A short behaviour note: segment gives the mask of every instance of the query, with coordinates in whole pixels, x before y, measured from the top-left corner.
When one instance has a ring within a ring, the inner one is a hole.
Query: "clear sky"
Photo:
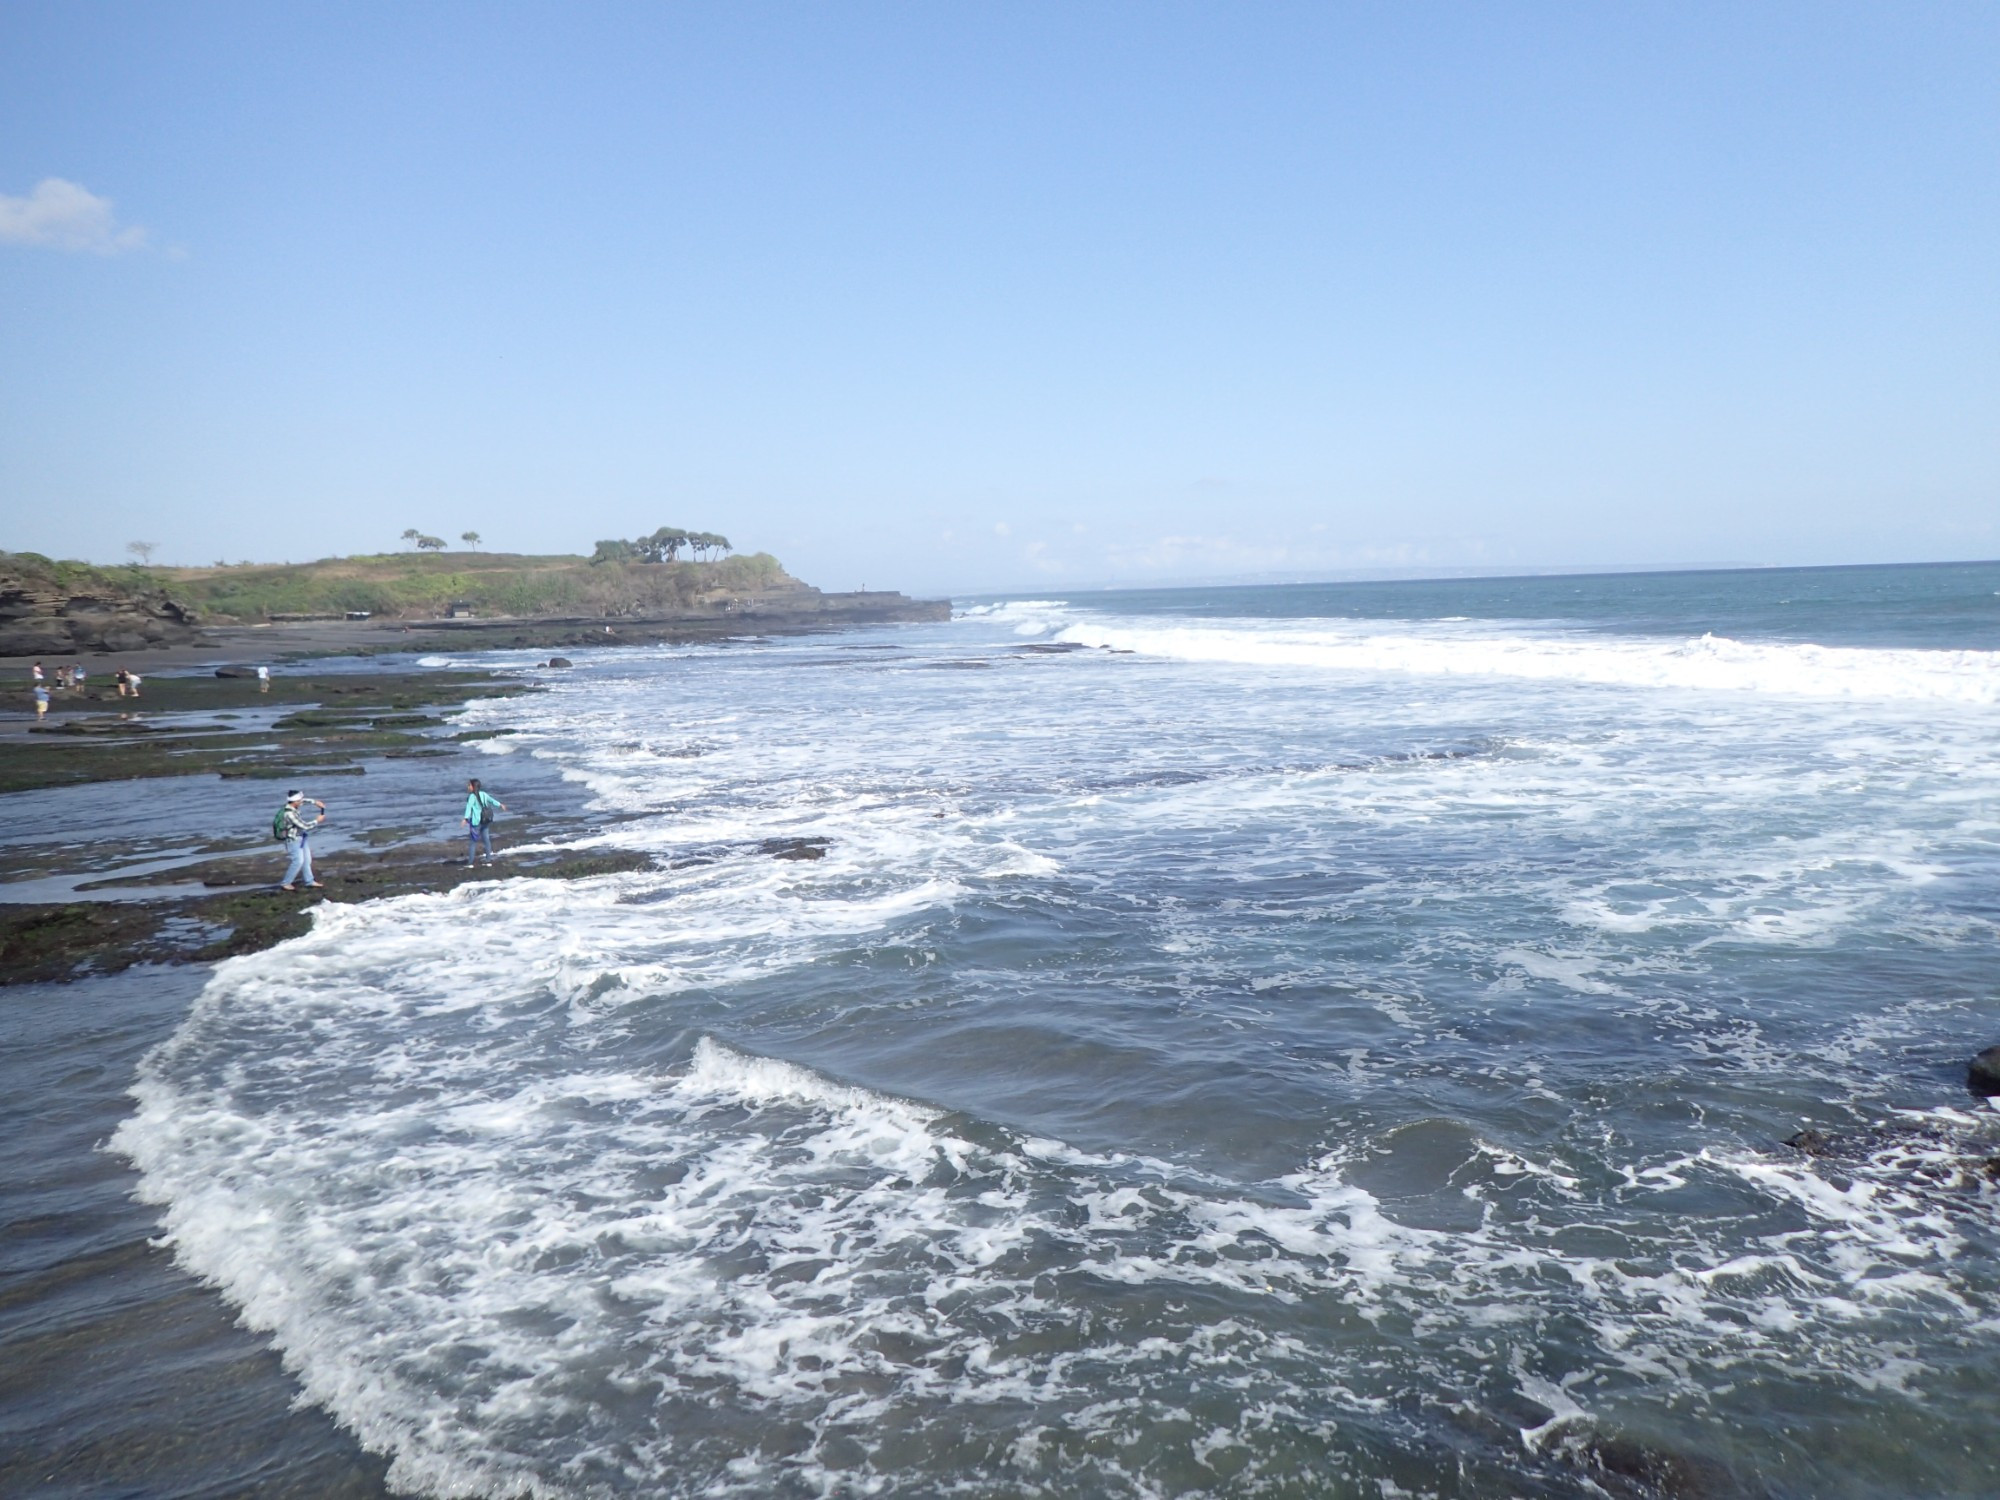
[[[509,550],[574,550],[669,523],[720,531],[826,587],[997,588],[1388,567],[1886,561],[2000,556],[2000,6],[1990,3],[1340,4],[97,4],[11,0],[0,8],[0,546],[113,561],[137,538],[177,563],[390,549],[406,526]]]

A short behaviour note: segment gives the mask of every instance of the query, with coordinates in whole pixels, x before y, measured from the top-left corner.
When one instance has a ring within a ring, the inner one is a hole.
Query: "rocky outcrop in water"
[[[2000,1044],[1985,1049],[1976,1055],[1968,1065],[1967,1087],[1976,1097],[2000,1097]]]
[[[195,638],[195,615],[161,590],[145,588],[139,580],[129,584],[102,570],[65,567],[31,555],[0,554],[0,656],[60,656],[127,651],[191,643]]]

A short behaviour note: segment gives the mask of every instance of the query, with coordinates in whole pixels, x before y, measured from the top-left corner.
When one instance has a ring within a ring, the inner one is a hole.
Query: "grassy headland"
[[[673,533],[662,543],[664,531],[634,543],[599,543],[596,557],[449,551],[434,537],[420,550],[281,564],[103,568],[26,553],[0,553],[0,658],[122,653],[238,640],[258,656],[433,649],[448,637],[454,649],[583,646],[717,638],[749,632],[784,632],[949,619],[949,602],[913,600],[894,592],[825,593],[791,576],[764,552],[685,562],[671,555],[676,544],[712,549],[728,543],[709,533]],[[243,632],[278,628],[253,644]]]
[[[578,555],[530,555],[481,552],[405,552],[326,559],[312,563],[152,569],[147,576],[206,620],[258,621],[277,617],[365,612],[379,618],[433,618],[459,603],[481,614],[523,618],[558,616],[619,617],[665,615],[695,607],[712,595],[804,591],[770,554],[757,553],[704,562],[595,562]]]

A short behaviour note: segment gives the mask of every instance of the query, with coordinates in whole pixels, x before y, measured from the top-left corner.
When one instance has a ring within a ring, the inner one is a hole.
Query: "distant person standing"
[[[115,683],[118,695],[122,698],[128,696],[129,674],[122,666],[115,673]]]
[[[31,667],[31,684],[36,687],[42,686],[45,680],[42,664],[38,659]]]
[[[268,665],[259,665],[256,672],[260,693],[269,693],[271,676]]]
[[[480,780],[472,777],[467,783],[468,795],[461,819],[467,835],[467,868],[475,866],[477,849],[483,844],[488,862],[492,862],[494,855],[490,839],[490,829],[498,813],[506,810],[505,804],[484,791]]]
[[[274,831],[283,839],[289,858],[281,889],[288,892],[295,890],[297,878],[302,875],[308,888],[320,888],[322,884],[315,879],[310,848],[310,836],[325,820],[326,805],[316,799],[309,799],[296,789],[288,793],[284,807],[276,820]],[[309,801],[318,813],[309,817],[304,810]]]
[[[38,679],[33,682],[32,692],[35,708],[36,717],[38,721],[46,716],[50,703],[50,691],[46,683]]]

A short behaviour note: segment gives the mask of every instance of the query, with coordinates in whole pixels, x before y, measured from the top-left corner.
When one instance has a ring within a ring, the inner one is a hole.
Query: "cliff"
[[[58,656],[196,644],[196,622],[227,639],[256,628],[315,633],[315,649],[406,650],[428,637],[448,638],[461,646],[566,646],[830,629],[853,624],[948,620],[949,602],[916,600],[888,591],[825,593],[793,577],[768,553],[697,562],[592,561],[579,556],[428,552],[334,558],[303,564],[104,569],[27,554],[0,553],[0,656]]]
[[[191,643],[195,638],[196,612],[189,604],[170,595],[156,575],[138,568],[100,569],[81,564],[58,562],[34,553],[0,553],[0,656],[62,656],[88,653],[126,651]]]

